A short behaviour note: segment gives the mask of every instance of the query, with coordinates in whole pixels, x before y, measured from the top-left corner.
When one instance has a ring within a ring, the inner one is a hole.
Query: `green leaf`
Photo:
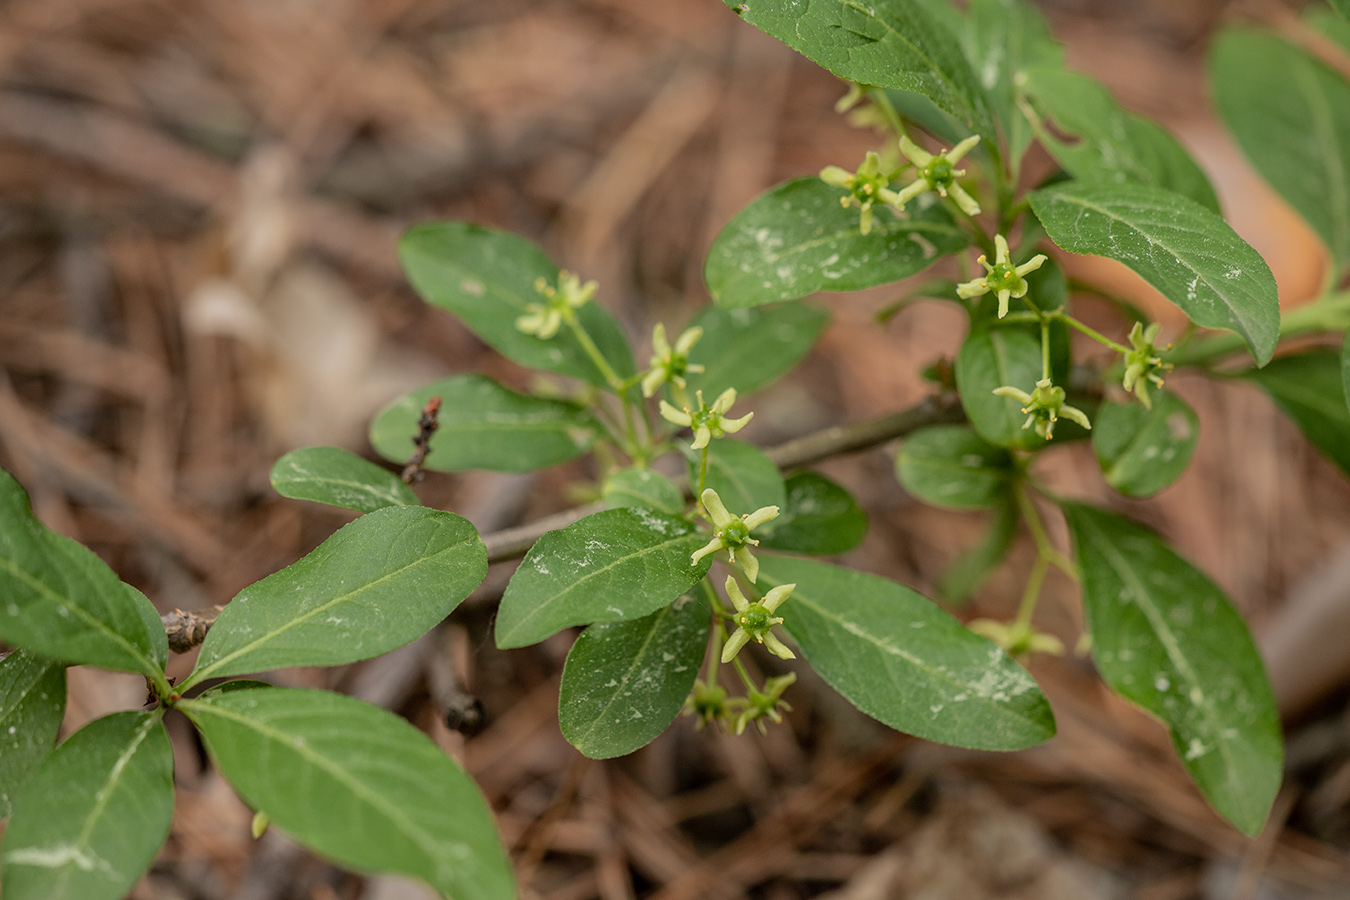
[[[413,439],[419,432],[417,423],[428,400],[439,395],[442,399],[438,430],[432,436],[424,468],[436,471],[457,471],[472,469],[517,472],[534,470],[570,460],[588,451],[600,434],[600,425],[586,409],[570,402],[520,395],[481,375],[454,376],[427,385],[392,402],[375,417],[370,430],[371,445],[386,459],[404,464],[414,451]]]
[[[1029,194],[1032,207],[1055,243],[1072,252],[1106,256],[1125,264],[1181,308],[1198,326],[1233,329],[1245,339],[1259,365],[1269,361],[1279,336],[1279,311],[1276,284],[1264,260],[1217,215],[1188,199],[1161,188],[1136,184],[1091,184],[1072,182]]]
[[[1006,163],[1015,172],[1031,140],[1031,127],[1017,105],[1018,86],[1028,68],[1045,65],[1063,66],[1063,48],[1054,40],[1043,14],[1025,0],[972,0],[969,7],[969,26],[965,33],[965,48],[972,70],[976,73],[1003,130]]]
[[[1347,331],[1343,337],[1340,355],[1340,360],[1343,391],[1347,402],[1348,409],[1350,409],[1350,331]]]
[[[786,504],[786,494],[783,479],[777,467],[769,457],[752,445],[732,439],[718,439],[708,445],[708,466],[705,487],[715,489],[729,512],[740,515],[768,506],[778,506],[781,510]],[[689,465],[690,484],[697,485],[699,464],[698,451],[685,450]]]
[[[313,501],[354,510],[364,513],[391,506],[415,506],[421,503],[411,488],[392,473],[346,450],[335,447],[310,447],[291,451],[278,460],[270,473],[271,484],[278,493],[288,498]]]
[[[1021,405],[1016,399],[995,395],[993,389],[1007,385],[1030,393],[1042,376],[1041,349],[1038,341],[1021,331],[999,329],[973,332],[962,345],[955,366],[956,381],[966,415],[979,436],[998,446],[1030,449],[1042,447],[1046,442],[1031,428],[1022,428],[1028,416],[1021,412]]]
[[[0,660],[0,820],[10,815],[12,799],[32,770],[51,750],[57,738],[66,703],[65,665],[18,649]]]
[[[705,366],[705,371],[686,375],[688,393],[702,390],[709,403],[727,388],[734,388],[742,395],[747,395],[774,382],[793,368],[809,351],[829,321],[829,313],[807,304],[789,302],[769,307],[728,309],[709,305],[691,324],[704,328],[704,334],[689,355],[689,363]]]
[[[1260,385],[1300,430],[1309,441],[1350,476],[1350,414],[1340,361],[1335,351],[1327,349],[1296,354],[1273,361],[1264,369],[1245,373],[1246,377]]]
[[[966,629],[957,620],[911,589],[884,578],[809,560],[763,555],[758,585],[765,589],[788,583],[797,584],[790,598],[776,611],[814,669],[857,708],[892,727],[927,739],[963,747],[996,750],[1020,749],[1042,742],[1054,734],[1054,720],[1048,702],[1032,678],[996,645]]]
[[[707,604],[685,595],[664,608],[636,620],[593,624],[580,635],[567,657],[560,686],[559,722],[564,737],[587,757],[601,759],[629,754],[661,734],[679,713],[694,684],[707,647],[710,610]]]
[[[1343,16],[1350,19],[1350,0],[1329,0],[1331,6],[1339,12]]]
[[[938,425],[919,430],[907,437],[896,459],[896,476],[908,492],[930,504],[951,508],[980,508],[994,505],[1009,495],[1014,467],[1012,458],[1006,449],[989,444],[968,427],[959,425]]]
[[[1328,9],[1322,8],[1314,4],[1304,8],[1301,17],[1304,24],[1340,45],[1346,52],[1350,52],[1350,0],[1330,0],[1331,4],[1344,11],[1339,15]]]
[[[399,257],[410,282],[425,301],[453,312],[478,336],[509,359],[527,367],[579,378],[603,386],[605,379],[574,336],[565,326],[549,341],[521,332],[515,324],[528,306],[544,299],[534,287],[537,278],[556,285],[558,269],[533,243],[520,236],[462,222],[423,223],[407,230],[398,244]],[[576,311],[580,322],[618,377],[626,378],[635,372],[630,349],[614,318],[594,301]]]
[[[0,852],[0,887],[6,900],[116,900],[123,897],[150,866],[169,832],[173,811],[173,754],[159,711],[118,713],[93,721],[64,742],[36,768],[14,799],[14,808]]]
[[[605,481],[602,492],[602,499],[612,508],[639,507],[670,516],[682,516],[686,503],[680,489],[666,477],[649,469],[630,469],[617,470]]]
[[[804,472],[792,475],[784,482],[786,495],[782,513],[755,531],[763,547],[797,553],[813,555],[835,555],[844,553],[858,546],[866,536],[868,525],[867,515],[844,488],[818,473]]]
[[[380,655],[414,640],[446,616],[481,582],[487,571],[486,549],[470,522],[454,514],[421,507],[395,507],[374,511],[344,526],[303,559],[243,590],[222,610],[203,645],[196,665],[182,688],[212,678],[283,667],[339,665]]]
[[[344,866],[367,872],[394,872],[422,879],[444,895],[460,900],[513,900],[517,896],[511,869],[487,804],[469,776],[425,735],[392,712],[331,692],[263,687],[211,693],[179,705],[201,729],[220,770],[250,807],[262,813],[304,845]]]
[[[1053,122],[1053,131],[1038,120],[1033,123],[1042,144],[1073,177],[1082,181],[1127,182],[1164,188],[1187,197],[1218,215],[1219,202],[1206,176],[1183,146],[1156,122],[1123,110],[1105,87],[1085,74],[1052,65],[1028,69],[1025,88],[1036,110]]]
[[[723,0],[744,19],[841,77],[866,84],[909,91],[929,97],[935,104],[992,142],[997,136],[986,101],[954,35],[925,12],[922,4],[913,0],[878,0],[865,4],[849,0],[818,0],[806,4],[796,0]]]
[[[713,299],[721,307],[735,309],[798,298],[816,291],[849,291],[897,281],[921,271],[939,259],[963,249],[970,241],[943,206],[933,201],[932,195],[914,200],[903,219],[887,207],[876,207],[870,233],[861,235],[859,209],[841,207],[840,200],[846,193],[813,176],[786,182],[755,199],[723,228],[709,249],[703,275]]]
[[[1106,481],[1120,493],[1133,497],[1147,497],[1172,484],[1187,468],[1198,439],[1199,420],[1192,408],[1174,393],[1155,390],[1151,395],[1152,409],[1135,402],[1119,403],[1103,402],[1098,408],[1091,433],[1094,451]]]
[[[1335,270],[1342,274],[1350,264],[1350,80],[1313,56],[1268,32],[1231,28],[1222,33],[1211,49],[1210,72],[1217,109],[1250,162],[1287,202],[1306,220],[1329,250]]]
[[[1199,787],[1218,812],[1246,834],[1259,833],[1281,782],[1283,753],[1278,715],[1262,663],[1245,623],[1216,585],[1167,547],[1157,535],[1128,520],[1088,506],[1067,503],[1064,508],[1077,552],[1087,622],[1093,643],[1093,655],[1103,679],[1118,693],[1160,717],[1171,730],[1174,748]]]
[[[0,640],[51,659],[140,673],[163,680],[162,665],[157,664],[158,646],[164,640],[162,622],[142,594],[123,583],[94,553],[72,540],[48,530],[32,513],[27,494],[12,476],[0,470]],[[159,636],[157,643],[147,624],[153,620]]]
[[[532,547],[512,577],[500,602],[495,629],[496,644],[502,649],[535,644],[569,626],[638,619],[670,603],[704,576],[712,562],[709,556],[692,565],[689,557],[709,540],[708,534],[696,531],[687,521],[635,507],[603,511],[586,517],[568,527],[545,534]]]
[[[940,596],[952,603],[963,603],[974,593],[988,576],[1003,560],[1012,546],[1020,519],[1015,499],[1006,496],[993,510],[988,526],[981,540],[950,563],[936,584]]]

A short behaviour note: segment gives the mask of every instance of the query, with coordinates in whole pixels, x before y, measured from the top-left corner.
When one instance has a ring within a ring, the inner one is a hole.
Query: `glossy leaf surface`
[[[951,508],[979,508],[993,505],[1009,494],[1014,461],[1006,449],[989,444],[968,427],[956,425],[940,425],[921,429],[906,438],[896,459],[896,476],[907,491],[928,503]]]
[[[1129,267],[1181,308],[1198,326],[1232,329],[1245,339],[1259,365],[1268,362],[1279,334],[1279,307],[1275,281],[1263,259],[1218,216],[1187,198],[1164,189],[1147,185],[1072,182],[1029,194],[1032,207],[1055,243],[1067,251],[1111,257]]]
[[[1254,167],[1316,232],[1330,252],[1336,270],[1343,273],[1350,264],[1350,80],[1305,51],[1282,40],[1273,33],[1234,28],[1222,33],[1211,49],[1210,71],[1217,110]]]
[[[801,472],[788,477],[784,482],[786,498],[780,516],[757,529],[755,533],[764,548],[811,555],[835,555],[844,553],[858,546],[867,535],[868,516],[843,487],[816,472]]]
[[[1198,440],[1199,421],[1193,409],[1175,394],[1165,391],[1152,391],[1152,410],[1133,400],[1123,404],[1104,402],[1098,407],[1091,432],[1094,451],[1105,479],[1114,488],[1126,496],[1145,497],[1162,490],[1180,477],[1189,463]]]
[[[723,228],[710,248],[705,263],[704,278],[717,306],[735,309],[802,297],[816,291],[848,291],[893,282],[917,273],[938,260],[965,247],[969,241],[944,208],[922,197],[910,204],[903,219],[888,208],[876,207],[870,233],[861,235],[859,209],[840,206],[845,190],[830,186],[815,176],[786,182],[755,199]]]
[[[708,467],[705,486],[717,491],[725,506],[731,513],[739,515],[752,512],[764,506],[778,506],[781,512],[786,503],[784,481],[777,467],[768,456],[751,444],[727,438],[711,442],[708,448]],[[689,462],[690,484],[698,485],[698,451],[685,451]]]
[[[9,815],[14,795],[33,769],[51,750],[57,738],[66,703],[65,666],[18,649],[0,660],[0,820]]]
[[[56,660],[162,676],[159,646],[165,642],[158,615],[142,594],[126,585],[92,552],[77,542],[48,530],[32,513],[27,494],[12,476],[0,470],[0,640]],[[154,621],[159,637],[152,636],[148,623]]]
[[[1160,187],[1183,195],[1216,213],[1220,212],[1218,200],[1207,177],[1183,146],[1157,123],[1124,110],[1101,84],[1087,75],[1057,66],[1036,67],[1028,71],[1026,89],[1036,109],[1049,118],[1054,127],[1050,130],[1038,122],[1038,137],[1060,165],[1075,178],[1084,181],[1129,182]]]
[[[1347,404],[1342,368],[1336,352],[1331,350],[1315,350],[1276,359],[1264,369],[1247,372],[1246,377],[1260,385],[1295,424],[1309,441],[1350,476],[1350,409]]]
[[[183,706],[202,731],[221,772],[250,807],[264,813],[299,842],[342,865],[362,871],[394,872],[420,878],[454,900],[513,900],[516,896],[511,869],[486,803],[469,776],[421,732],[402,719],[378,707],[331,692],[255,687],[210,693]]]
[[[636,620],[592,624],[574,643],[563,670],[559,700],[559,722],[564,737],[587,757],[599,759],[629,754],[661,734],[679,713],[694,684],[707,647],[710,610],[706,604],[686,595],[660,610]]]
[[[1064,507],[1077,552],[1086,617],[1093,644],[1093,655],[1103,679],[1117,692],[1158,716],[1171,730],[1174,748],[1200,789],[1220,814],[1250,836],[1260,831],[1281,782],[1283,753],[1278,716],[1263,665],[1244,621],[1215,584],[1170,549],[1159,536],[1126,519],[1092,507],[1071,504]]]
[[[603,499],[612,508],[639,507],[668,516],[682,515],[686,504],[680,489],[666,477],[649,469],[630,469],[618,470],[606,480],[602,492]]]
[[[687,389],[691,396],[700,389],[709,403],[727,388],[734,387],[742,397],[768,385],[792,369],[809,351],[829,321],[829,313],[804,303],[788,302],[768,307],[727,309],[710,305],[690,324],[704,328],[704,334],[689,354],[689,363],[704,366],[704,371],[687,375]]]
[[[374,511],[346,525],[303,559],[241,591],[221,612],[203,644],[196,667],[185,685],[209,678],[304,665],[338,665],[376,656],[411,642],[446,616],[481,582],[487,571],[486,550],[470,522],[452,513],[420,507],[397,507]]]
[[[478,336],[508,358],[524,366],[579,378],[601,386],[606,380],[566,326],[548,341],[520,331],[515,324],[529,305],[543,301],[534,284],[539,277],[556,286],[559,270],[535,244],[520,236],[464,222],[434,222],[414,226],[404,234],[398,245],[399,258],[411,283],[424,300],[458,315]],[[593,300],[578,311],[578,318],[618,376],[627,378],[634,370],[631,351],[616,321]]]
[[[797,584],[791,598],[776,610],[807,660],[826,681],[862,711],[899,730],[931,740],[963,747],[1005,750],[1018,749],[1039,743],[1054,735],[1054,719],[1047,700],[1029,674],[990,641],[971,632],[930,601],[910,589],[887,579],[814,561],[764,555],[758,583],[762,590],[786,583]]]
[[[857,82],[921,94],[989,141],[997,137],[986,101],[952,31],[936,22],[916,0],[877,0],[867,4],[842,0],[818,0],[806,4],[797,0],[724,0],[741,18],[777,38],[836,75]]]
[[[14,798],[14,810],[0,849],[0,887],[6,900],[121,900],[148,868],[168,835],[173,812],[173,759],[170,741],[157,712],[121,712],[91,722],[64,742],[38,766]]]
[[[996,388],[1007,385],[1031,393],[1042,374],[1041,350],[1039,342],[1020,330],[995,329],[973,332],[962,345],[955,364],[955,376],[963,407],[977,434],[986,441],[1001,447],[1038,448],[1047,443],[1031,428],[1022,428],[1028,418],[1018,400],[993,394]]]
[[[393,506],[420,505],[420,501],[410,487],[390,472],[344,449],[333,447],[310,447],[291,451],[278,460],[270,473],[271,484],[278,493],[288,498],[313,501],[363,512]]]
[[[370,444],[385,458],[402,465],[414,451],[413,437],[418,434],[418,420],[427,401],[439,395],[442,399],[438,430],[433,434],[424,467],[438,472],[474,469],[515,472],[529,471],[567,461],[589,450],[602,430],[587,410],[573,403],[518,394],[485,377],[470,374],[436,381],[396,400],[379,413],[371,425]]]
[[[562,529],[545,534],[532,547],[510,580],[499,607],[495,629],[496,643],[500,648],[522,647],[542,640],[569,626],[641,618],[666,605],[693,586],[708,570],[712,557],[705,557],[696,565],[690,563],[691,554],[710,540],[708,534],[696,530],[687,521],[635,507],[598,512]]]
[[[1019,161],[1030,143],[1032,131],[1026,118],[1018,107],[1017,98],[1028,69],[1048,65],[1063,65],[1063,50],[1053,38],[1043,15],[1035,6],[1023,0],[972,0],[968,12],[969,25],[964,31],[966,53],[979,82],[989,99],[1003,132],[1006,159],[1012,171],[1017,171]]]

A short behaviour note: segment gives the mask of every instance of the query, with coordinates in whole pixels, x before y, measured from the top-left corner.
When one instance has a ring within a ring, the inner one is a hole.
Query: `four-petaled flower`
[[[987,274],[980,278],[957,285],[957,295],[963,299],[970,299],[992,291],[996,292],[999,300],[998,317],[1002,318],[1008,313],[1009,298],[1020,298],[1026,295],[1028,287],[1024,276],[1040,267],[1048,258],[1043,254],[1038,254],[1020,266],[1014,266],[1009,260],[1009,249],[1006,239],[1001,235],[995,235],[996,258],[994,264],[990,264],[984,254],[979,257],[978,263],[986,269]]]
[[[725,585],[726,592],[737,610],[732,618],[738,626],[728,639],[722,650],[721,663],[729,663],[751,638],[762,644],[773,654],[783,659],[794,659],[796,655],[771,632],[771,626],[782,623],[783,619],[772,615],[790,596],[796,584],[786,584],[773,588],[758,602],[752,603],[745,597],[733,576],[728,576]]]
[[[763,693],[752,688],[748,690],[745,708],[737,715],[734,729],[736,734],[741,734],[749,722],[753,721],[762,734],[768,734],[763,719],[767,717],[776,723],[781,722],[782,718],[780,711],[791,711],[791,705],[780,698],[786,688],[796,681],[796,673],[789,674],[768,679],[765,684]]]
[[[582,284],[575,274],[562,270],[559,274],[557,287],[551,285],[541,276],[534,282],[534,289],[545,298],[544,303],[528,303],[523,314],[515,320],[515,327],[520,331],[547,340],[555,335],[564,321],[574,320],[576,310],[591,300],[596,292],[599,283],[593,280]]]
[[[902,210],[903,204],[898,193],[888,188],[889,178],[880,171],[880,156],[874,151],[869,151],[856,172],[850,172],[838,166],[828,166],[821,170],[819,177],[830,186],[848,189],[851,193],[840,198],[840,204],[846,208],[856,205],[861,208],[860,223],[860,233],[866,235],[870,233],[873,216],[872,209],[875,203],[880,202],[892,205]]]
[[[699,408],[679,410],[664,400],[660,401],[660,415],[671,423],[692,428],[695,436],[690,448],[697,450],[704,449],[712,438],[720,438],[729,433],[735,433],[745,426],[753,416],[753,411],[737,419],[726,419],[725,415],[736,400],[735,388],[727,388],[710,406],[704,402],[701,390],[695,393]]]
[[[696,326],[689,328],[681,334],[672,349],[667,340],[664,325],[657,322],[652,335],[653,355],[650,360],[650,370],[643,378],[641,384],[643,395],[650,398],[663,384],[672,383],[683,389],[686,385],[685,374],[705,371],[702,365],[688,363],[688,355],[703,333],[703,328]]]
[[[1152,408],[1147,386],[1150,381],[1160,389],[1164,383],[1163,375],[1174,367],[1157,356],[1153,343],[1160,329],[1159,323],[1152,323],[1146,328],[1137,321],[1131,329],[1128,338],[1133,349],[1125,354],[1125,369],[1122,385],[1126,391],[1133,391],[1145,408]]]
[[[951,148],[936,155],[931,154],[904,136],[900,138],[899,147],[904,156],[917,166],[918,178],[900,191],[898,205],[901,209],[911,199],[927,191],[933,191],[944,197],[950,197],[965,214],[976,217],[981,211],[979,204],[955,181],[966,172],[956,169],[954,164],[979,143],[979,135],[972,135]]]
[[[1090,430],[1091,425],[1086,415],[1080,410],[1065,403],[1066,394],[1063,388],[1053,385],[1051,379],[1046,378],[1037,382],[1034,391],[1029,394],[1013,386],[1002,386],[993,390],[993,394],[1015,399],[1023,405],[1021,411],[1029,415],[1022,428],[1026,429],[1035,423],[1035,432],[1046,440],[1051,439],[1056,421],[1062,416]]]
[[[708,488],[703,491],[700,499],[713,524],[713,537],[705,546],[691,554],[691,564],[695,564],[705,556],[723,548],[740,566],[753,584],[757,579],[759,564],[748,547],[758,545],[758,541],[750,537],[750,530],[779,516],[779,508],[775,506],[763,507],[753,512],[737,517],[728,512],[714,489]]]

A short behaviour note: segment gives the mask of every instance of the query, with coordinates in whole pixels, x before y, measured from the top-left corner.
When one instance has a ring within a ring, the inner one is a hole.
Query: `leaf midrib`
[[[638,652],[633,656],[632,661],[623,674],[608,700],[592,719],[589,725],[574,744],[578,746],[587,741],[603,719],[618,701],[620,692],[629,682],[630,677],[639,667],[665,618],[673,609],[669,606],[658,611],[660,615],[656,619],[643,639]]]

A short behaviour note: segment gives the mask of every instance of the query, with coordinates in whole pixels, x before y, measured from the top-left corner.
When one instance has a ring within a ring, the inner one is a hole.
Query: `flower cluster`
[[[695,436],[690,448],[697,450],[705,448],[712,438],[722,438],[727,434],[737,432],[751,420],[753,412],[737,419],[726,419],[726,414],[735,402],[737,394],[734,388],[727,388],[710,406],[705,402],[701,391],[696,392],[697,409],[678,410],[664,400],[660,401],[660,415],[673,424],[692,428]]]
[[[748,548],[759,544],[758,540],[750,537],[750,530],[779,516],[779,506],[768,506],[738,517],[729,513],[714,488],[707,488],[703,492],[700,499],[713,524],[713,537],[705,546],[691,554],[691,563],[696,563],[704,557],[719,550],[727,550],[729,557],[739,563],[752,584],[757,580],[759,564]]]
[[[785,660],[795,658],[795,654],[771,632],[772,626],[783,622],[782,618],[773,615],[779,606],[788,599],[795,588],[795,584],[785,584],[774,588],[765,594],[762,600],[752,603],[745,597],[734,577],[729,575],[724,585],[727,595],[734,605],[737,612],[731,617],[738,625],[722,649],[721,663],[729,663],[751,639],[762,644],[775,655]]]
[[[999,300],[998,317],[1003,318],[1008,312],[1010,298],[1021,298],[1029,291],[1025,278],[1027,274],[1040,268],[1047,258],[1044,254],[1038,254],[1020,266],[1014,266],[1010,261],[1007,240],[1001,235],[995,235],[996,261],[991,265],[984,254],[978,258],[978,263],[986,269],[986,276],[957,285],[957,295],[963,299],[969,299],[980,296],[991,291],[996,292]]]
[[[652,338],[653,355],[650,360],[650,370],[640,381],[644,397],[652,397],[663,384],[672,383],[681,389],[686,387],[685,374],[705,371],[703,365],[688,364],[688,355],[703,333],[703,329],[697,325],[686,330],[679,336],[673,348],[667,341],[664,325],[660,322],[654,328]]]
[[[1154,344],[1160,329],[1159,323],[1150,324],[1147,328],[1137,321],[1133,326],[1128,337],[1132,348],[1125,356],[1125,369],[1122,385],[1126,391],[1133,391],[1145,408],[1152,408],[1147,386],[1149,382],[1160,388],[1164,385],[1164,374],[1172,369],[1172,365],[1164,362],[1157,354]]]
[[[582,284],[575,274],[562,270],[559,274],[557,286],[551,285],[541,276],[535,280],[534,290],[545,298],[543,303],[530,303],[526,305],[524,314],[516,319],[515,326],[519,331],[547,340],[555,336],[564,321],[575,317],[575,310],[583,306],[594,297],[599,283],[593,280]]]
[[[991,640],[1011,656],[1020,657],[1036,653],[1060,656],[1064,655],[1065,649],[1063,642],[1056,636],[1033,629],[1029,624],[1020,622],[1005,623],[989,619],[978,619],[969,623],[968,627],[973,631]]]
[[[1085,413],[1065,402],[1066,394],[1063,388],[1053,385],[1051,379],[1046,378],[1037,382],[1034,391],[1029,394],[1013,386],[1001,386],[992,391],[996,395],[1015,399],[1023,405],[1021,411],[1029,416],[1022,427],[1027,428],[1035,424],[1035,432],[1046,440],[1051,440],[1055,423],[1062,416],[1088,429],[1092,427]]]

